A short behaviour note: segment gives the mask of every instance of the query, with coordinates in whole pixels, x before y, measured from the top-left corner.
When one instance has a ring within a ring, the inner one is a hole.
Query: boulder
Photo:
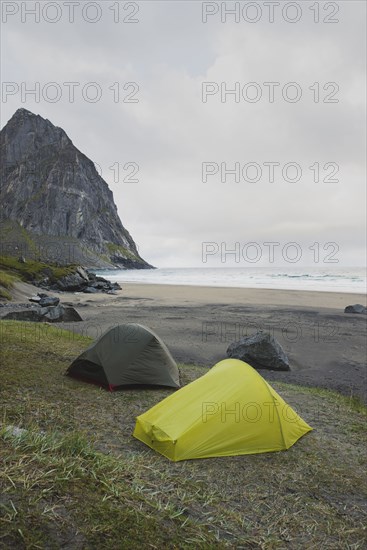
[[[59,305],[40,308],[40,313],[41,319],[42,321],[55,322],[59,322],[63,321],[64,310],[63,306],[59,304]]]
[[[99,292],[96,288],[89,286],[85,288],[84,287],[83,293],[97,293]]]
[[[39,295],[34,295],[36,296],[33,296],[30,298],[29,299],[30,302],[39,303],[41,299]]]
[[[60,305],[54,306],[56,307],[41,308],[41,316],[42,320],[45,320],[49,322],[75,322],[82,321],[82,319],[78,312],[72,307],[65,307]]]
[[[109,285],[107,281],[98,281],[94,282],[90,282],[88,286],[99,290],[105,290],[109,289]]]
[[[40,309],[41,308],[35,308],[33,309],[29,309],[17,311],[10,312],[3,317],[1,318],[4,320],[28,321],[30,321],[37,322],[41,320]]]
[[[39,305],[42,307],[55,306],[59,305],[60,299],[56,297],[47,297],[49,296],[40,298],[39,303]]]
[[[62,319],[63,322],[78,322],[83,320],[82,318],[76,310],[72,307],[64,307],[64,313]]]
[[[347,306],[344,310],[344,313],[352,313],[363,314],[367,314],[367,308],[364,306],[360,304],[354,304],[356,305],[351,305]]]
[[[278,341],[269,334],[260,331],[249,337],[245,337],[238,341],[231,343],[227,350],[227,356],[231,358],[239,359],[250,364],[253,367],[257,369],[265,369],[286,371],[290,370],[289,361],[284,351]]]
[[[88,280],[86,280],[77,272],[64,276],[57,280],[56,284],[59,289],[63,291],[82,291],[88,284]]]
[[[75,322],[82,321],[81,317],[75,309],[71,307],[66,308],[59,304],[55,306],[43,307],[35,307],[35,308],[11,312],[4,316],[3,319],[10,320],[42,322]]]

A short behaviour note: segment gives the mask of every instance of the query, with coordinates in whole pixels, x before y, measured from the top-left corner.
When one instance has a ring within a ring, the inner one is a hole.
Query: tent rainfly
[[[124,324],[112,328],[107,331],[78,357],[73,362],[67,370],[66,374],[73,377],[105,387],[111,391],[120,386],[137,384],[167,386],[176,388],[180,386],[178,368],[168,349],[159,337],[147,327],[137,324]]]
[[[301,436],[312,430],[260,375],[256,370],[246,363],[236,359],[226,359],[215,365],[208,373],[174,393],[137,418],[135,429],[133,435],[153,449],[173,461],[202,458],[251,454],[285,450],[292,446]]]

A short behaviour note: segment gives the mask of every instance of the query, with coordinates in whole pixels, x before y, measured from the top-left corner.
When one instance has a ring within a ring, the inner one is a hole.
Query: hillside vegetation
[[[0,300],[8,301],[12,299],[11,291],[16,281],[22,281],[37,284],[47,277],[50,284],[54,283],[60,278],[75,272],[77,266],[67,266],[61,267],[55,264],[50,264],[33,260],[28,260],[24,262],[10,256],[0,256]]]

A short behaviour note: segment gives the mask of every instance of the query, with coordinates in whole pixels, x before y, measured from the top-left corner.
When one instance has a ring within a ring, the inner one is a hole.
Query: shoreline
[[[347,316],[351,314],[344,314],[344,308],[353,303],[359,303],[367,307],[367,294],[315,290],[275,289],[209,286],[136,282],[131,283],[122,283],[122,289],[114,295],[103,293],[89,294],[81,292],[71,292],[46,290],[47,294],[59,297],[62,303],[68,302],[72,305],[99,304],[103,301],[105,306],[114,306],[117,301],[121,305],[121,301],[129,300],[148,301],[167,305],[188,304],[197,305],[224,304],[248,305],[262,307],[276,306],[280,308],[293,307],[303,307],[310,310],[318,308],[337,310]],[[3,302],[10,308],[20,303],[25,303],[32,295],[44,290],[31,284],[23,282],[15,282],[12,302]]]
[[[345,299],[349,297],[354,297],[358,298],[355,303],[360,303],[365,306],[367,305],[367,293],[332,290],[297,289],[254,287],[224,286],[205,285],[189,284],[161,283],[128,282],[120,281],[119,284],[123,285],[123,290],[128,289],[130,293],[134,287],[148,287],[150,293],[154,287],[165,287],[176,290],[181,289],[184,293],[194,288],[194,293],[201,291],[206,294],[217,292],[225,293],[242,292],[249,298],[252,298],[248,295],[253,294],[254,301],[264,294],[277,296],[283,300],[285,295],[296,297],[302,297],[302,301],[307,301],[314,293],[318,298],[322,295],[330,299],[325,301],[333,302],[333,298],[339,297]],[[277,302],[276,303],[272,297],[271,302],[275,304],[282,305],[281,303]]]
[[[343,268],[333,269],[297,268],[286,271],[280,268],[244,269],[238,268],[158,268],[153,272],[124,270],[98,272],[100,275],[120,284],[139,284],[177,286],[225,288],[261,290],[276,290],[310,292],[329,292],[359,295],[367,292],[366,272],[364,268]]]
[[[124,279],[113,279],[112,282],[116,282],[122,285],[139,285],[170,286],[197,287],[225,289],[250,290],[279,291],[312,292],[344,294],[353,295],[364,295],[364,293],[359,290],[334,289],[310,288],[309,289],[303,288],[291,288],[281,287],[277,288],[257,285],[258,286],[224,286],[220,284],[214,284],[210,285],[206,284],[190,283],[178,283],[143,281],[128,281]],[[109,278],[106,274],[103,276]],[[367,294],[367,287],[366,289],[366,296]]]
[[[206,303],[212,300],[223,303],[241,300],[253,305],[263,306],[274,305],[286,307],[290,305],[314,308],[311,302],[315,299],[315,307],[321,307],[339,309],[345,304],[344,308],[351,302],[367,305],[367,294],[315,290],[273,289],[242,287],[231,287],[188,285],[181,285],[137,282],[133,283],[122,283],[122,294],[133,297],[137,290],[145,298],[152,297],[156,300],[169,301],[173,299],[186,303],[191,300],[202,303]]]

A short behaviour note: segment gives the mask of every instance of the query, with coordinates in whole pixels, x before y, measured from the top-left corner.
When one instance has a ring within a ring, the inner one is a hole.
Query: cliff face
[[[18,109],[0,133],[1,159],[1,222],[7,248],[3,253],[19,253],[28,244],[28,254],[32,252],[42,259],[50,260],[50,248],[58,263],[82,263],[89,267],[106,267],[110,266],[134,268],[151,268],[140,256],[134,241],[119,219],[112,193],[107,184],[97,172],[93,162],[77,149],[64,131],[47,120],[24,109]]]

